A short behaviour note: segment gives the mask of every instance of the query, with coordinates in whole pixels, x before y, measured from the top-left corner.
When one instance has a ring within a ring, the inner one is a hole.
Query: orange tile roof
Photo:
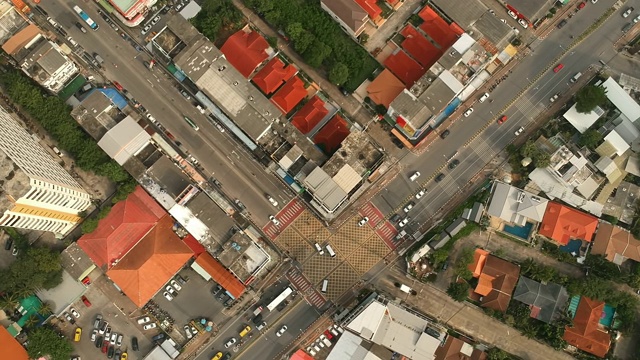
[[[417,62],[408,55],[401,49],[397,49],[397,51],[386,59],[384,63],[385,67],[391,71],[396,76],[405,84],[406,88],[410,88],[420,77],[426,73],[426,70]]]
[[[25,28],[21,30],[17,33],[11,37],[2,45],[2,49],[10,55],[14,55],[19,51],[29,42],[41,33],[39,28],[35,24],[30,24]]]
[[[296,112],[292,119],[292,124],[305,135],[312,131],[315,126],[319,124],[322,119],[328,114],[328,110],[325,106],[325,102],[321,100],[318,96],[314,96],[311,100],[306,103],[300,110]]]
[[[563,245],[566,245],[570,239],[582,239],[590,243],[598,225],[598,218],[578,210],[550,201],[547,206],[539,231],[540,234],[554,240]]]
[[[111,268],[113,262],[120,258],[125,254],[153,228],[159,219],[168,214],[140,185],[125,200],[115,204],[107,216],[99,221],[99,225],[93,232],[84,235],[78,240],[78,244],[89,256],[95,264],[101,267]]]
[[[370,19],[376,22],[380,21],[382,12],[381,8],[377,5],[376,0],[355,0],[355,1],[362,9],[366,11]]]
[[[474,261],[467,267],[473,273],[473,277],[478,278],[480,275],[484,266],[486,259],[489,254],[489,252],[483,249],[477,248],[474,253]]]
[[[168,214],[128,253],[112,268],[107,272],[107,276],[139,307],[144,306],[184,265],[193,255],[192,250],[172,231],[173,220]]]
[[[473,348],[473,349],[470,355],[463,353],[463,346],[470,345],[466,342],[458,338],[452,336],[448,336],[446,341],[444,345],[437,348],[434,355],[434,360],[483,360],[487,359],[487,354],[479,349]]]
[[[326,154],[333,154],[339,147],[342,142],[350,133],[350,131],[347,122],[337,113],[313,138],[314,143],[320,147]]]
[[[256,86],[262,90],[267,95],[269,95],[277,90],[283,84],[294,76],[298,70],[291,64],[286,66],[279,58],[275,57],[256,74],[252,79]]]
[[[298,103],[300,103],[305,96],[307,96],[307,91],[302,80],[297,76],[292,78],[274,94],[271,100],[285,115],[292,111]]]
[[[607,260],[619,264],[625,259],[631,259],[640,263],[640,240],[636,239],[629,231],[618,226],[615,226],[605,222],[600,222],[595,237],[592,248],[592,254],[605,256]]]
[[[229,37],[220,50],[225,56],[228,62],[232,64],[245,78],[249,78],[253,72],[262,62],[269,57],[265,50],[269,48],[267,41],[257,32],[250,30],[247,32],[240,30]]]
[[[608,353],[611,343],[611,337],[605,330],[600,327],[599,323],[605,304],[604,302],[590,299],[586,297],[582,297],[573,320],[573,327],[566,326],[563,339],[568,343],[584,351],[603,358]]]
[[[426,6],[417,14],[424,22],[418,27],[434,41],[439,45],[440,49],[448,49],[458,38],[464,31],[455,23],[449,23],[441,17],[429,6]]]
[[[245,287],[240,280],[236,277],[219,262],[208,253],[203,253],[196,258],[195,262],[207,272],[211,276],[213,280],[219,284],[236,299],[245,291]]]
[[[29,358],[27,352],[23,346],[9,333],[7,329],[0,325],[0,359],[23,360],[28,360]]]
[[[517,283],[520,271],[519,266],[505,260],[489,254],[486,258],[478,279],[478,285],[474,291],[483,296],[481,305],[499,311],[506,312],[513,292]],[[481,252],[478,255],[477,264],[479,264],[483,256]],[[478,268],[478,265],[472,268],[474,275]]]
[[[367,90],[369,97],[374,103],[382,105],[388,108],[391,102],[404,90],[405,86],[390,70],[385,69],[368,85]]]
[[[434,65],[443,53],[443,48],[438,48],[434,45],[423,35],[419,32],[411,25],[407,25],[400,33],[405,37],[401,44],[402,48],[415,59],[424,67],[427,69]]]

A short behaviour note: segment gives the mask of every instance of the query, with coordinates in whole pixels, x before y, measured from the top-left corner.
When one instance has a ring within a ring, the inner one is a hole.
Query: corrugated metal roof
[[[337,185],[343,190],[348,194],[352,189],[356,187],[358,183],[363,179],[349,164],[343,166],[333,178]]]
[[[101,148],[121,166],[132,157],[149,142],[151,137],[140,125],[135,122],[131,116],[127,117],[110,130],[105,135],[98,143]]]

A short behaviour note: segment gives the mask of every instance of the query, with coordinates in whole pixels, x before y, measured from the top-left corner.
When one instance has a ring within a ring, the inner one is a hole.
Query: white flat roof
[[[569,123],[581,133],[583,133],[597,121],[605,112],[599,107],[587,114],[579,113],[576,109],[575,103],[571,108],[564,113],[563,116]]]
[[[640,117],[640,105],[627,93],[624,90],[611,76],[602,85],[607,91],[607,97],[627,118],[633,122],[636,122]]]

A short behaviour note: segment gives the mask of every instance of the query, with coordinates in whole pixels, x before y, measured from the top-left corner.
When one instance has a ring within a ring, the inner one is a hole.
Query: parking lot
[[[163,295],[163,291],[159,292],[152,300],[173,319],[173,330],[168,334],[176,341],[182,344],[186,343],[187,339],[183,326],[192,320],[197,319],[205,318],[212,321],[216,324],[220,323],[225,317],[223,304],[215,298],[211,291],[215,285],[211,280],[209,283],[191,269],[184,269],[179,272],[180,277],[188,281],[184,284],[180,284],[181,288],[178,293],[172,301],[167,300]]]

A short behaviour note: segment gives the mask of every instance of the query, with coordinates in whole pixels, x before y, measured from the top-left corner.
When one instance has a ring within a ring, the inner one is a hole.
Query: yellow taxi
[[[74,340],[75,342],[79,342],[81,338],[82,330],[81,328],[76,328],[75,333]]]
[[[223,354],[222,352],[218,352],[210,359],[213,360],[220,360],[222,358]]]
[[[125,352],[124,351],[121,355],[120,359],[123,360],[127,360],[128,356],[129,355]]]
[[[239,334],[240,337],[243,337],[247,335],[252,329],[251,327],[247,325]]]

